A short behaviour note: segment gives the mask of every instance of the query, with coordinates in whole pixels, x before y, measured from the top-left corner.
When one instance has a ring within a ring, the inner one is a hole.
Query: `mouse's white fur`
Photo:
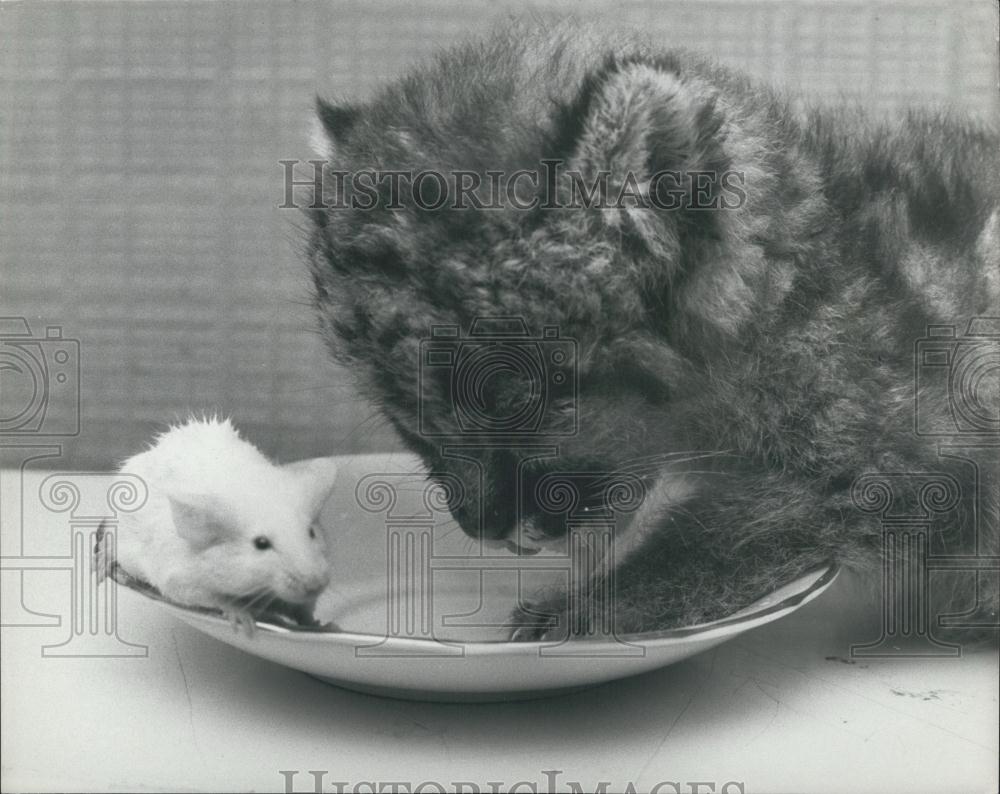
[[[219,608],[228,613],[262,611],[273,597],[293,604],[310,604],[329,581],[326,540],[317,526],[314,538],[310,532],[333,486],[336,465],[327,457],[281,465],[274,464],[240,434],[228,419],[191,419],[162,433],[148,450],[125,461],[120,470],[142,477],[148,489],[148,499],[140,510],[122,516],[116,534],[116,560],[124,570],[156,587],[164,596],[179,603]],[[261,550],[254,544],[257,537],[267,537],[272,547]]]

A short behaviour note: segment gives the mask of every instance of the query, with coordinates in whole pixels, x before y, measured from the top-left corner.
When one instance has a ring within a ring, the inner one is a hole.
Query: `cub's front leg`
[[[663,598],[651,598],[651,590],[665,591],[669,589],[666,580],[628,579],[636,574],[630,565],[625,562],[609,578],[605,575],[591,575],[579,587],[552,589],[536,594],[516,607],[509,618],[510,641],[560,641],[568,639],[609,639],[627,634],[681,625],[682,603],[678,602],[674,608],[669,607]],[[645,606],[655,601],[662,603],[662,610],[653,616]],[[678,615],[674,620],[670,617],[672,613]]]
[[[542,593],[517,606],[510,618],[510,639],[516,641],[554,641],[568,638],[603,638],[689,626],[724,618],[797,577],[830,561],[835,555],[830,543],[832,536],[843,546],[868,543],[868,538],[852,537],[850,530],[830,533],[831,522],[844,520],[836,504],[793,484],[763,475],[732,480],[723,493],[703,493],[666,514],[645,533],[643,540],[611,565],[587,576],[570,593],[565,589]]]

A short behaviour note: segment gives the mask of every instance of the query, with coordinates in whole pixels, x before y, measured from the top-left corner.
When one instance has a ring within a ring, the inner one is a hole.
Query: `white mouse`
[[[192,419],[159,435],[149,450],[127,459],[119,471],[141,477],[148,489],[147,501],[137,512],[121,514],[115,534],[114,560],[108,559],[99,541],[97,570],[100,579],[114,562],[127,574],[154,587],[166,598],[182,605],[217,608],[238,627],[252,633],[254,617],[267,613],[289,616],[297,622],[316,625],[311,615],[317,597],[330,581],[327,541],[316,520],[332,489],[337,468],[331,458],[318,458],[277,466],[240,435],[228,419]]]

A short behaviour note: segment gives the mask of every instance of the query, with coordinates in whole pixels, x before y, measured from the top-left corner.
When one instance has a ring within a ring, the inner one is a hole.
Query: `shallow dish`
[[[226,620],[159,601],[172,614],[200,631],[247,652],[308,673],[342,687],[398,698],[447,701],[511,700],[547,696],[649,671],[686,659],[745,632],[788,615],[823,592],[834,581],[837,571],[832,567],[809,574],[784,587],[735,616],[722,621],[650,635],[634,635],[615,640],[574,640],[568,643],[452,642],[373,634],[304,632],[261,623],[252,638],[236,632]]]
[[[344,458],[332,496],[323,511],[321,522],[336,550],[333,582],[316,607],[318,622],[334,621],[341,631],[334,632],[258,622],[253,637],[236,631],[226,619],[207,610],[190,609],[162,600],[141,587],[135,588],[192,627],[249,653],[297,669],[342,687],[395,697],[441,701],[506,700],[547,696],[653,670],[688,658],[747,631],[784,617],[820,595],[838,576],[834,566],[812,571],[724,620],[656,633],[554,642],[506,642],[505,619],[518,600],[569,575],[564,555],[546,552],[527,558],[479,544],[462,535],[446,511],[436,516],[434,499],[428,499],[417,462],[407,455]],[[391,499],[377,498],[373,484],[393,483]]]

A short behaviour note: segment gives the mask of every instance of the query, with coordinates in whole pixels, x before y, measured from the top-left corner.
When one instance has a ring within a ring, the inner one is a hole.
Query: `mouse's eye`
[[[316,538],[316,532],[314,527],[310,527],[309,530],[309,536],[312,540]]]
[[[256,549],[261,550],[266,550],[272,547],[271,541],[265,536],[261,535],[254,538],[253,543]]]

